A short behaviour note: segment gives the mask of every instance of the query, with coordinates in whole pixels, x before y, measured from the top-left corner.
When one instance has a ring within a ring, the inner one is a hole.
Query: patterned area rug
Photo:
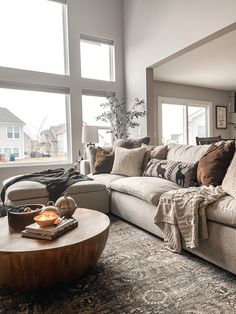
[[[108,243],[96,268],[80,281],[67,287],[53,288],[41,293],[24,295],[10,292],[0,288],[0,313],[61,313],[65,314],[74,313],[136,313],[181,314],[185,313],[200,314],[222,313],[227,314],[236,313],[236,281],[235,276],[187,252],[181,255],[171,253],[165,249],[163,241],[130,224],[111,216],[112,223]]]

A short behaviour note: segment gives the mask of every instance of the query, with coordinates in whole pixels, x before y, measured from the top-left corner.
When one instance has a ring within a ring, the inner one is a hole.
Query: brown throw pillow
[[[221,185],[227,170],[234,155],[235,151],[235,141],[226,142],[226,143],[219,146],[212,144],[205,154],[200,160],[198,166],[197,175],[198,183],[201,185],[211,186],[210,185],[216,186]]]
[[[114,154],[107,151],[100,147],[97,148],[96,156],[96,160],[94,165],[93,174],[110,173],[112,169],[114,160]]]
[[[145,170],[147,165],[150,160],[150,159],[154,159],[165,160],[167,156],[168,148],[168,146],[167,145],[159,146],[152,146],[144,144],[143,143],[141,147],[145,147],[146,149],[146,150],[143,162],[143,170]]]

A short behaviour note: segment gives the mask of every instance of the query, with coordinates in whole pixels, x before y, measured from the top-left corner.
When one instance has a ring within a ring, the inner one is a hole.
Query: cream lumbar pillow
[[[222,185],[223,190],[228,194],[233,197],[236,198],[236,153],[235,153],[230,165],[227,170],[226,174],[223,180]]]
[[[141,176],[142,172],[142,166],[144,155],[146,151],[145,147],[142,148],[128,149],[120,147],[115,148],[115,155],[113,167],[111,172],[112,174],[116,174],[128,176]]]

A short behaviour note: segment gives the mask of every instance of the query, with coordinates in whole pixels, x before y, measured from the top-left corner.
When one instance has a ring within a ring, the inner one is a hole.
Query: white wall
[[[57,87],[61,81],[65,81],[66,86],[70,91],[71,100],[72,154],[72,161],[78,156],[79,148],[81,144],[82,104],[81,96],[82,89],[94,89],[104,91],[115,91],[118,97],[123,97],[123,36],[122,13],[122,0],[68,0],[69,37],[70,77],[69,79],[55,75],[55,82],[53,82],[53,86]],[[113,40],[115,41],[116,74],[116,82],[111,82],[99,81],[95,80],[81,79],[80,60],[80,33]],[[22,82],[22,74],[25,82],[29,84],[33,81],[34,86],[44,84],[48,79],[47,74],[39,73],[33,76],[30,71],[12,70],[0,68],[0,82],[14,82],[19,78]],[[26,166],[22,167],[17,165],[5,167],[1,166],[0,173],[0,184],[7,177],[18,174],[39,171],[50,168],[63,167],[69,167],[69,164],[56,166],[39,164],[35,166]]]
[[[234,0],[168,0],[123,0],[124,20],[124,55],[125,65],[126,93],[128,100],[132,100],[136,96],[146,99],[146,68],[166,57],[220,29],[236,21],[236,1]],[[151,105],[148,109],[148,117],[152,117],[154,113]],[[146,123],[143,124],[143,133],[147,132],[148,127]],[[137,136],[138,128],[134,133]]]

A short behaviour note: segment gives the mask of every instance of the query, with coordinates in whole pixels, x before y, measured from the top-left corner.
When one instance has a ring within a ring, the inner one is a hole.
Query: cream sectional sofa
[[[163,233],[154,223],[154,218],[160,196],[165,192],[180,188],[177,184],[161,178],[145,177],[128,177],[112,174],[106,174],[88,175],[96,181],[105,185],[110,194],[110,211],[114,214],[128,221],[163,239]],[[200,241],[200,246],[195,249],[186,249],[189,251],[235,274],[236,274],[236,199],[227,195],[207,207],[206,214],[208,220],[209,240]],[[197,162],[208,149],[209,145],[198,146],[178,145],[172,145],[168,151],[167,160],[181,161],[186,162]],[[82,169],[88,172],[89,166],[89,161],[84,161],[82,165]]]
[[[110,210],[113,214],[126,220],[161,238],[164,236],[161,230],[154,224],[154,220],[160,196],[167,191],[179,189],[179,185],[164,179],[151,177],[128,177],[119,175],[103,173],[105,174],[89,175],[95,181],[89,181],[79,182],[69,187],[67,191],[76,201],[79,207],[85,207],[99,210],[106,213]],[[224,196],[216,202],[208,206],[206,210],[206,215],[208,220],[209,240],[200,241],[200,245],[197,249],[187,250],[235,274],[236,274],[236,200],[230,196]],[[21,181],[14,184],[7,189],[6,195],[7,199],[12,201],[17,204],[28,203],[40,203],[45,204],[48,200],[48,194],[44,185],[36,182]],[[198,146],[178,145],[173,145],[168,149],[167,160],[187,162],[197,162],[203,155],[209,147],[209,145]],[[89,173],[91,168],[90,161],[84,160],[81,165],[81,172],[85,174]]]

